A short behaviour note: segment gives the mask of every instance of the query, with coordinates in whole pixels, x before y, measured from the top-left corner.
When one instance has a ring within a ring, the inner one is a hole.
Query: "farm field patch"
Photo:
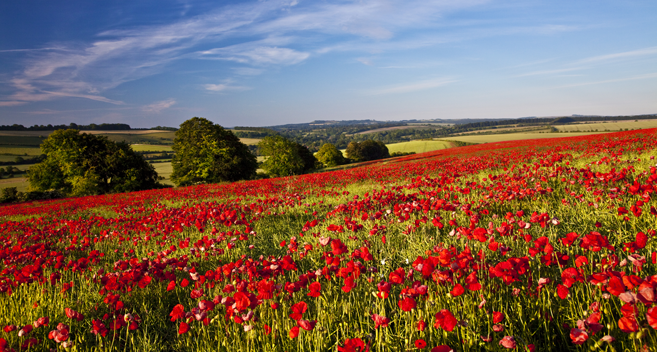
[[[603,131],[615,131],[653,128],[657,127],[657,119],[651,119],[645,120],[630,120],[616,121],[592,123],[581,123],[553,126],[560,131],[567,132],[577,131],[578,132]]]
[[[290,177],[0,206],[0,312],[1,335],[8,348],[57,349],[67,346],[82,351],[108,350],[171,351],[506,351],[578,351],[584,349],[632,351],[657,345],[657,245],[656,234],[657,129],[564,138],[479,144],[366,163],[352,169]]]
[[[521,140],[540,139],[571,137],[591,135],[596,133],[584,132],[578,133],[519,133],[497,134],[474,135],[462,136],[448,136],[446,139],[471,143],[491,143]]]
[[[159,145],[139,144],[132,144],[131,147],[134,151],[172,151],[172,150],[171,146],[167,145]]]
[[[431,141],[417,140],[419,141],[413,141],[398,143],[388,144],[386,145],[390,153],[399,152],[410,153],[408,152],[422,153],[451,147],[451,143],[444,141],[437,140]]]

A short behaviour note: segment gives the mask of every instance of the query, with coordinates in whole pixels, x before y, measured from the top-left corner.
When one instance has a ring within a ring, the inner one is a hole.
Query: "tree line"
[[[257,147],[260,154],[266,157],[265,161],[259,164],[254,153],[232,132],[204,118],[195,117],[182,123],[174,137],[171,181],[179,187],[205,183],[232,182],[267,177],[278,177],[302,174],[319,168],[340,165],[350,162],[371,160],[390,157],[388,150],[384,143],[376,141],[352,142],[347,146],[347,159],[336,146],[328,143],[322,146],[315,156],[308,147],[279,135],[267,136],[260,141]],[[15,188],[6,188],[0,196],[2,202],[53,198],[63,196],[81,196],[136,191],[164,187],[152,165],[148,163],[143,154],[136,152],[126,142],[114,142],[103,136],[84,133],[76,129],[60,129],[53,132],[40,145],[42,155],[39,162],[26,170],[31,192],[17,192]],[[256,173],[260,166],[265,173]]]

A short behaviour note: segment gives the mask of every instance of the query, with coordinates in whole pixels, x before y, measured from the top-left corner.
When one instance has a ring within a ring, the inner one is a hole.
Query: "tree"
[[[345,164],[346,161],[341,151],[337,149],[334,144],[326,143],[319,150],[315,155],[318,160],[326,166],[329,167]]]
[[[318,161],[314,155],[309,149],[309,148],[305,146],[295,142],[297,149],[297,151],[302,160],[304,165],[303,172],[307,172],[316,168]]]
[[[268,157],[262,167],[269,175],[274,177],[296,175],[306,172],[314,168],[317,161],[313,154],[304,146],[278,135],[266,137],[259,142],[258,146],[261,155]]]
[[[55,130],[41,145],[41,150],[45,157],[43,161],[31,167],[26,174],[30,184],[30,188],[35,191],[57,190],[69,196],[76,196],[135,191],[155,188],[160,186],[157,182],[157,174],[152,166],[146,162],[142,156],[133,151],[128,143],[111,141],[105,137],[82,133],[77,130]]]
[[[358,162],[365,161],[381,159],[390,157],[389,150],[383,142],[370,140],[368,140],[361,142],[351,142],[347,147],[346,152],[348,158]]]
[[[213,183],[255,178],[257,167],[256,158],[245,144],[240,141],[232,132],[204,118],[195,117],[182,123],[176,132],[173,147],[175,154],[172,160],[173,172],[170,179],[177,185],[183,186],[201,183]]]

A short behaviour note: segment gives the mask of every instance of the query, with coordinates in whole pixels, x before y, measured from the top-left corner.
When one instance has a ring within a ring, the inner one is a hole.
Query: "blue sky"
[[[472,0],[238,1],[151,0],[135,1],[25,0],[0,2],[0,124],[127,123],[134,127],[175,126],[194,116],[205,117],[224,126],[263,126],[326,119],[359,119],[398,120],[403,119],[504,118],[582,114],[621,115],[657,113],[657,1]]]

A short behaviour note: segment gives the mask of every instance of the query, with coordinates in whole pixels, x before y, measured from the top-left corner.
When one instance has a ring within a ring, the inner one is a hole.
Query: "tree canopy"
[[[352,142],[347,146],[346,153],[348,158],[358,162],[365,161],[381,159],[390,157],[389,151],[385,144],[380,141],[367,140],[362,142]]]
[[[315,168],[317,160],[308,148],[295,142],[289,140],[279,135],[265,137],[259,142],[258,147],[261,154],[267,157],[262,167],[269,175],[274,177],[296,175],[306,172]]]
[[[341,165],[346,163],[346,160],[343,155],[341,151],[334,145],[330,143],[325,143],[319,150],[315,155],[318,160],[326,166],[329,167]]]
[[[255,175],[257,167],[256,157],[252,154],[247,146],[243,143],[230,131],[204,118],[195,117],[182,123],[176,132],[173,147],[175,154],[172,160],[173,172],[170,179],[177,185],[182,186],[203,183],[214,183],[227,181],[231,182],[244,179],[252,179]]]
[[[82,133],[77,130],[55,130],[41,145],[41,150],[45,157],[43,161],[33,166],[28,170],[27,177],[30,183],[30,188],[35,191],[57,190],[67,195],[76,196],[135,191],[158,187],[157,174],[152,166],[146,162],[142,156],[133,151],[127,143],[111,141],[105,137]]]

